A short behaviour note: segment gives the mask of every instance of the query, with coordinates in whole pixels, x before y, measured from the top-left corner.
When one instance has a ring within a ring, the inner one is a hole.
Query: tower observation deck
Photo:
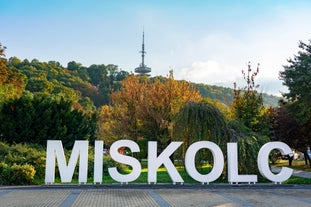
[[[139,75],[145,75],[149,76],[148,72],[149,73],[151,72],[151,68],[147,67],[144,63],[144,59],[146,52],[145,53],[144,42],[144,31],[143,33],[142,49],[143,50],[139,52],[142,53],[142,61],[140,65],[138,66],[140,67],[135,68],[135,73],[137,73]]]

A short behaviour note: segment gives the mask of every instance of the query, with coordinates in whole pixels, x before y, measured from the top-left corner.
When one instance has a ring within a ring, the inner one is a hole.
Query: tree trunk
[[[310,168],[311,166],[311,160],[307,152],[307,150],[305,150],[303,151],[305,162],[305,164],[308,165],[308,160],[309,162]]]
[[[290,168],[292,165],[292,163],[294,156],[292,156],[288,155],[289,165]]]

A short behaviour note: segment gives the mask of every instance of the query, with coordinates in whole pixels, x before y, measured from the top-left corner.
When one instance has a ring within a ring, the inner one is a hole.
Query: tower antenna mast
[[[148,72],[149,73],[151,72],[151,68],[147,67],[144,62],[144,58],[146,53],[145,49],[144,38],[144,30],[143,28],[142,45],[142,50],[139,52],[142,53],[141,58],[142,56],[142,61],[139,67],[135,68],[135,73],[139,74],[140,75],[145,75],[149,76]]]

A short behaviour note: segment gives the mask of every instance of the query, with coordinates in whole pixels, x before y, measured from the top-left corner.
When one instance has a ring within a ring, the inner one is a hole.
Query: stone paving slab
[[[219,188],[206,187],[196,188],[185,188],[182,186],[161,187],[153,188],[147,185],[131,189],[125,188],[114,186],[114,188],[95,186],[88,188],[84,186],[77,186],[52,188],[48,187],[0,187],[0,207],[5,206],[16,206],[20,207],[29,206],[55,206],[64,207],[71,206],[78,207],[82,206],[89,207],[103,206],[114,207],[134,207],[138,206],[151,207],[204,207],[208,206],[229,207],[233,207],[244,206],[248,207],[261,206],[277,207],[284,206],[311,206],[311,186],[297,185],[299,186],[275,186],[272,188],[268,186],[263,186],[255,188],[251,188],[235,186],[235,187],[230,186]]]
[[[228,199],[221,196],[216,193],[210,191],[204,190],[157,190],[160,196],[164,198],[172,207],[188,207],[193,206],[197,207],[202,206],[227,206],[233,207],[240,206]]]
[[[12,190],[2,191],[2,193],[0,196],[0,207],[31,206],[45,207],[54,206],[60,206],[63,201],[70,195],[71,191],[72,190],[58,190],[54,191],[48,190],[32,190],[29,189],[25,190]]]
[[[119,189],[121,190],[85,190],[81,193],[73,204],[74,207],[97,206],[108,206],[135,207],[147,206],[154,207],[159,207],[156,201],[153,200],[148,191],[142,190],[125,190]]]
[[[311,205],[311,201],[309,198],[309,201],[304,198],[301,198],[300,195],[305,192],[300,191],[299,197],[294,196],[299,194],[295,190],[287,191],[287,195],[283,190],[274,189],[272,190],[238,190],[238,192],[235,190],[222,190],[222,192],[221,193],[240,200],[253,206],[269,207],[274,206],[291,206],[310,207]],[[311,193],[307,192],[306,193],[310,195],[310,194]]]

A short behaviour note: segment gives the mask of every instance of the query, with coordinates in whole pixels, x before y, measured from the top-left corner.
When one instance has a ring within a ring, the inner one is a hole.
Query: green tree
[[[248,67],[246,74],[244,70],[242,70],[243,77],[246,82],[246,86],[241,89],[237,89],[236,83],[234,83],[234,98],[232,106],[233,117],[241,122],[246,126],[251,129],[255,132],[259,132],[264,129],[262,129],[262,123],[260,122],[262,110],[264,110],[262,96],[261,94],[257,92],[258,85],[255,84],[255,79],[259,72],[259,64],[256,71],[252,71],[250,63],[249,62]]]
[[[271,135],[272,124],[270,118],[270,110],[264,108],[263,103],[262,94],[257,92],[259,85],[255,84],[255,79],[259,72],[259,64],[254,72],[249,62],[247,71],[242,70],[243,77],[247,85],[240,89],[237,89],[236,83],[234,83],[234,98],[232,106],[231,104],[232,118],[229,123],[229,128],[231,129],[232,135],[231,141],[238,143],[239,165],[239,171],[245,173],[258,173],[257,162],[257,155],[260,148],[263,144],[270,140],[268,136]]]
[[[295,116],[300,122],[305,123],[311,120],[311,39],[308,45],[302,42],[299,43],[299,48],[301,49],[295,57],[288,60],[289,65],[284,66],[284,71],[280,71],[280,79],[283,80],[283,84],[288,87],[288,92],[283,94],[285,98],[286,98],[292,103],[296,105],[292,107],[298,110],[295,111]]]
[[[73,145],[75,140],[80,139],[87,139],[93,141],[95,133],[96,120],[94,116],[86,115],[82,112],[72,107],[72,103],[63,100],[57,101],[48,96],[42,95],[29,96],[23,95],[21,98],[8,101],[2,107],[0,115],[0,120],[1,124],[0,129],[2,135],[2,139],[9,143],[18,143],[22,142],[35,143],[45,145],[47,140],[62,140],[65,147],[70,149]]]
[[[91,83],[96,86],[99,86],[102,81],[106,79],[108,72],[105,65],[98,65],[92,64],[94,65],[89,66],[87,70],[89,75],[91,79]]]
[[[173,130],[173,136],[175,140],[184,141],[183,146],[182,157],[184,157],[186,150],[193,142],[200,141],[211,141],[215,143],[221,147],[225,152],[226,147],[226,143],[230,141],[230,137],[231,139],[229,128],[227,127],[227,123],[224,116],[217,107],[207,102],[193,102],[189,101],[191,102],[186,103],[176,116],[174,121]],[[203,160],[204,154],[201,153],[197,158],[200,160]]]
[[[228,124],[228,126],[231,132],[231,138],[230,142],[237,142],[238,144],[239,170],[240,173],[253,174],[257,174],[259,173],[257,163],[257,156],[260,149],[264,144],[270,141],[270,137],[256,133],[239,121],[237,120],[231,120]]]
[[[77,70],[79,70],[82,66],[82,64],[80,63],[78,63],[74,61],[70,61],[69,63],[68,61],[67,68],[67,69],[72,71]]]
[[[278,136],[279,139],[283,139],[292,147],[301,151],[305,154],[307,165],[307,160],[309,160],[311,168],[310,158],[306,152],[307,148],[311,146],[310,125],[311,127],[311,39],[308,44],[304,43],[300,41],[299,46],[300,52],[292,58],[288,60],[288,65],[284,66],[284,71],[280,71],[280,79],[283,80],[283,84],[288,87],[288,92],[283,94],[284,97],[288,99],[288,103],[284,105],[283,109],[284,113],[279,113],[278,124],[278,133],[283,136]],[[294,124],[288,124],[289,119]],[[287,118],[283,119],[286,114],[288,114]],[[295,126],[294,128],[289,126]]]

